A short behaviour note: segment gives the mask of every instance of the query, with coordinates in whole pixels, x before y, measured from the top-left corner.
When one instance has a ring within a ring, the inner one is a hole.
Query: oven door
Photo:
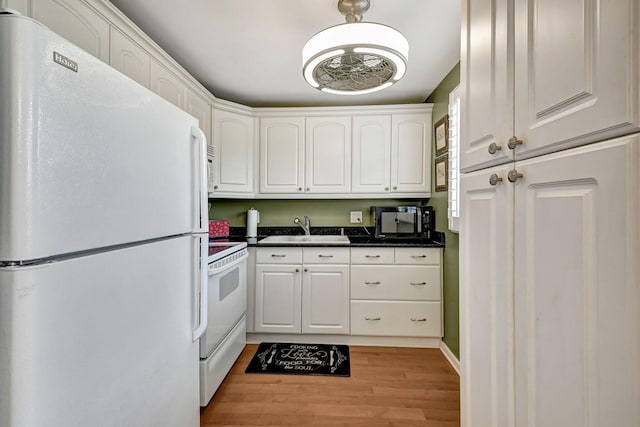
[[[233,328],[246,312],[247,297],[246,284],[246,262],[248,255],[246,254],[228,264],[217,267],[215,262],[209,266],[208,290],[208,319],[206,332],[200,339],[200,358],[207,358],[224,338]]]

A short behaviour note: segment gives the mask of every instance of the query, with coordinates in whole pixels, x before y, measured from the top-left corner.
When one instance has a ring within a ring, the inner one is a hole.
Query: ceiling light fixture
[[[356,95],[374,92],[390,86],[401,79],[406,72],[409,46],[406,38],[398,31],[382,24],[362,22],[363,14],[370,8],[370,0],[338,0],[338,9],[345,17],[347,23],[334,26],[321,31],[308,40],[302,51],[303,63],[303,77],[313,87],[328,93],[344,95]]]

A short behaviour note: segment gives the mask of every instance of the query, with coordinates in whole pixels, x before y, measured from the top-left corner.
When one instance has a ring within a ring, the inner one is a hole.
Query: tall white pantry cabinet
[[[584,1],[528,0],[463,0],[461,67],[462,99],[460,265],[461,362],[461,400],[462,426],[490,427],[605,426],[627,427],[640,426],[640,6],[636,0]]]

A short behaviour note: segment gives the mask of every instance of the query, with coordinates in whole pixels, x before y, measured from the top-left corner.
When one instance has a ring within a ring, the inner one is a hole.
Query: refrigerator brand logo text
[[[54,51],[53,54],[53,61],[75,72],[78,72],[78,63]]]

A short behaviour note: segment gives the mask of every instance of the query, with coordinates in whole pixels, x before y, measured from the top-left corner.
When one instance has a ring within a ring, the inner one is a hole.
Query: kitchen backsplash
[[[361,211],[363,215],[363,225],[372,226],[372,220],[370,214],[370,207],[376,205],[387,206],[410,205],[420,204],[423,200],[397,199],[362,199],[328,200],[250,200],[210,199],[209,219],[220,219],[229,220],[231,227],[246,226],[246,213],[248,209],[254,208],[260,211],[260,226],[294,226],[293,221],[295,217],[301,218],[306,215],[310,218],[312,226],[325,226],[350,227],[358,225],[350,223],[350,211]]]

